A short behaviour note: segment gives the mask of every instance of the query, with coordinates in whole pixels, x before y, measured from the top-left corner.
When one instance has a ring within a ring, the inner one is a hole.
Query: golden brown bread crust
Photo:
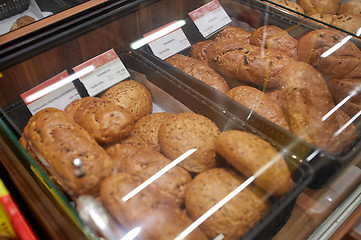
[[[329,14],[323,14],[315,13],[317,14],[313,14],[309,16],[311,17],[318,20],[328,24],[332,24],[330,23],[334,20],[332,19],[337,15]]]
[[[193,113],[178,113],[172,118],[165,120],[159,129],[159,142],[161,150],[168,159],[173,160],[175,159],[188,150],[196,148],[198,150],[179,164],[189,171],[197,173],[217,166],[217,163],[215,149],[215,138],[219,135],[220,131],[216,125],[209,119],[199,114]]]
[[[289,191],[292,181],[288,167],[284,159],[272,145],[258,136],[244,131],[232,130],[224,131],[217,137],[216,144],[216,152],[219,154],[237,170],[247,177],[250,177],[254,175],[258,175],[255,179],[255,183],[269,194],[277,196],[281,196]],[[260,174],[258,171],[262,171],[266,170]]]
[[[346,122],[341,122],[347,119],[343,116],[341,119],[339,116],[341,110],[337,111],[325,120],[321,119],[335,106],[329,88],[320,73],[311,66],[306,63],[300,62],[293,62],[284,68],[280,75],[280,79],[282,86],[282,91],[285,102],[286,111],[288,116],[291,132],[311,143],[330,152],[340,152],[354,140],[355,136],[355,130],[352,124],[344,131],[339,135],[333,136]]]
[[[250,38],[250,43],[253,45],[265,48],[272,51],[276,50],[284,52],[290,57],[297,59],[297,45],[298,41],[288,34],[288,32],[276,26],[272,25],[266,25],[256,29],[252,34]]]
[[[116,145],[107,149],[107,151],[111,157],[116,167],[115,172],[124,172],[143,181],[145,181],[151,177],[167,165],[172,162],[160,153],[150,149],[126,145],[122,145],[125,147],[116,146]],[[163,194],[173,201],[176,205],[181,206],[184,204],[185,196],[188,184],[191,180],[191,175],[186,170],[179,166],[175,166],[151,184],[159,190]]]
[[[86,104],[90,102],[93,102],[97,100],[99,101],[103,101],[103,100],[97,97],[91,97],[87,96],[89,97],[80,98],[70,102],[65,108],[64,111],[69,114],[73,119],[76,112],[81,106]]]
[[[262,87],[264,89],[273,88],[277,88],[280,86],[278,76],[283,67],[287,65],[290,62],[295,60],[289,57],[284,53],[279,51],[268,51],[259,47],[253,46],[248,49],[241,48],[232,50],[222,51],[219,49],[227,49],[224,46],[214,51],[210,51],[218,45],[215,43],[209,48],[210,60],[209,65],[223,75],[236,80],[248,83],[250,85],[258,88]]]
[[[208,50],[207,50],[209,46],[213,44],[213,41],[211,40],[204,40],[206,41],[201,41],[196,43],[192,45],[189,52],[189,56],[196,59],[201,61],[206,64],[208,64],[208,59],[207,54]]]
[[[245,43],[249,43],[251,34],[251,32],[249,32],[242,28],[234,26],[228,25],[219,32],[217,34],[214,39],[216,41],[220,40],[221,39],[229,39],[229,38],[233,39],[237,39],[237,40]]]
[[[181,70],[197,79],[210,86],[223,93],[227,92],[229,89],[227,82],[215,71],[209,67],[205,64],[198,60],[190,57],[179,54],[176,54],[166,59],[166,62]]]
[[[357,15],[361,16],[361,0],[352,0],[345,2],[338,11],[337,14],[348,14]]]
[[[23,16],[17,19],[13,24],[10,29],[10,32],[25,26],[36,21],[35,20],[34,18],[27,15]]]
[[[103,181],[101,189],[101,199],[104,205],[107,209],[119,222],[121,224],[130,230],[139,226],[142,228],[140,234],[142,239],[159,240],[164,240],[173,239],[192,223],[188,216],[178,208],[168,201],[167,197],[163,195],[155,188],[151,186],[147,187],[126,202],[122,201],[122,198],[140,184],[141,182],[123,173],[119,173],[108,177],[108,178]],[[204,233],[199,229],[195,229],[192,233],[185,238],[189,240],[206,240]]]
[[[309,15],[317,13],[324,14],[336,14],[337,12],[340,8],[342,4],[342,0],[296,0],[296,1],[303,9],[305,13]]]
[[[27,142],[38,151],[49,164],[53,171],[50,171],[61,180],[62,186],[70,196],[77,196],[83,194],[88,194],[96,196],[98,194],[100,181],[110,174],[112,166],[112,162],[109,156],[90,135],[87,131],[77,124],[63,111],[53,108],[47,108],[36,113],[29,121],[24,130],[24,137],[29,141]],[[72,163],[75,158],[79,158],[82,162],[82,168],[86,174],[82,177],[77,177],[75,173],[75,168]]]
[[[334,17],[331,23],[331,25],[332,25],[341,29],[348,31],[348,32],[356,34],[359,29],[361,26],[361,14],[357,15],[349,14],[350,13],[346,14],[340,14]]]
[[[141,138],[153,149],[159,152],[160,148],[158,140],[158,134],[159,128],[165,119],[167,119],[173,116],[173,114],[168,112],[160,112],[156,113],[153,113],[146,116],[145,116],[139,120],[138,120],[133,129],[133,133]]]
[[[238,86],[228,91],[226,95],[230,97],[243,105],[274,123],[288,130],[289,130],[288,124],[285,117],[281,106],[265,93],[253,87],[247,86]]]
[[[122,81],[108,89],[101,94],[101,98],[105,100],[109,101],[117,105],[119,105],[129,110],[133,115],[136,121],[142,117],[152,112],[152,97],[150,92],[145,86],[138,82],[134,80],[126,80]]]
[[[225,237],[224,239],[237,239],[248,231],[265,214],[268,209],[268,204],[266,201],[266,197],[251,186],[248,186],[240,192],[199,226],[210,239],[213,239],[222,233]],[[194,221],[234,190],[242,184],[246,180],[239,174],[232,169],[215,168],[203,172],[197,175],[192,181],[189,187],[186,198],[186,207],[189,214]]]
[[[286,8],[293,10],[302,14],[304,14],[304,11],[302,7],[298,4],[294,2],[287,0],[272,0],[272,2],[280,5]]]
[[[321,57],[322,54],[345,38],[344,35],[334,30],[324,29],[318,29],[308,33],[301,38],[298,43],[298,57],[299,61],[306,62],[310,64],[328,78],[335,78],[339,79],[346,78],[359,78],[361,75],[361,52],[352,41],[348,41],[330,55],[327,57]]]
[[[74,114],[73,119],[90,133],[98,143],[102,145],[111,143],[123,138],[129,136],[134,126],[134,118],[132,114],[127,109],[108,101],[98,98],[93,97],[92,99],[85,100],[77,109]]]

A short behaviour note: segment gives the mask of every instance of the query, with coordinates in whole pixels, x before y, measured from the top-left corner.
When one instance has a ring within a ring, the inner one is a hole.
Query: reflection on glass
[[[136,227],[131,230],[125,235],[120,239],[122,240],[131,240],[135,239],[140,232],[141,231],[141,227],[139,226],[137,227]]]

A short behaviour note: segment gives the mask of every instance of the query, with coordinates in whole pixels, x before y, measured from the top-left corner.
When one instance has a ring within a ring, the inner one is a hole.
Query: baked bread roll
[[[331,78],[340,79],[347,78],[349,79],[361,77],[361,50],[351,41],[347,41],[339,48],[327,57],[321,57],[321,55],[345,38],[345,36],[338,31],[327,29],[318,29],[308,33],[301,38],[298,43],[298,60],[309,63],[324,75],[326,79]]]
[[[330,24],[336,27],[352,33],[356,34],[357,32],[361,27],[361,14],[357,15],[347,14],[340,14],[336,16],[335,16]]]
[[[130,230],[136,227],[141,227],[140,238],[152,240],[164,240],[173,239],[177,236],[192,223],[191,219],[183,212],[178,208],[168,201],[167,197],[161,194],[157,189],[150,185],[134,196],[127,201],[123,201],[122,198],[138,186],[142,182],[132,178],[124,173],[119,173],[108,177],[102,182],[101,191],[101,201],[109,212],[126,228]],[[207,239],[202,231],[197,228],[188,235],[185,239],[194,240],[205,240]]]
[[[100,97],[105,100],[125,108],[129,110],[133,114],[135,121],[139,120],[142,117],[151,113],[152,111],[152,97],[150,92],[145,86],[138,82],[134,80],[126,80],[122,81],[103,92]]]
[[[220,131],[216,125],[209,119],[202,115],[194,113],[178,113],[172,118],[165,120],[159,129],[158,137],[161,151],[168,159],[173,160],[189,150],[196,148],[197,150],[186,159],[178,164],[191,172],[198,173],[210,168],[213,168],[217,166],[215,147],[215,142],[216,138],[220,133]]]
[[[225,46],[221,46],[217,49],[215,49],[219,44],[225,40],[221,40],[209,47],[208,52],[210,59],[209,65],[218,72],[229,78],[244,82],[252,86],[265,89],[270,88],[280,88],[278,76],[283,67],[290,63],[288,62],[294,61],[294,59],[289,57],[284,53],[279,51],[268,51],[267,49],[263,49],[259,47],[249,45],[251,48],[240,48],[232,47],[232,51]]]
[[[68,103],[64,109],[65,112],[68,113],[74,120],[74,116],[76,112],[81,106],[86,104],[90,102],[94,102],[96,100],[103,101],[102,99],[95,97],[91,97],[87,96],[89,97],[85,97],[71,101],[69,104]]]
[[[25,15],[21,17],[16,20],[13,24],[10,29],[10,32],[25,26],[30,24],[31,23],[35,22],[35,19],[33,17],[26,15]]]
[[[227,83],[218,73],[208,66],[200,61],[196,59],[179,54],[176,54],[166,59],[166,62],[181,70],[195,78],[210,86],[223,93],[225,93],[230,89]]]
[[[304,14],[304,10],[303,9],[300,5],[295,2],[294,2],[287,0],[272,0],[272,2],[280,5],[286,8],[293,10],[302,14]]]
[[[198,60],[199,60],[205,64],[208,64],[208,58],[207,54],[208,50],[207,50],[209,46],[213,44],[213,41],[211,40],[204,40],[206,41],[201,41],[196,43],[192,45],[189,52],[189,56]]]
[[[24,136],[32,148],[36,149],[47,162],[49,166],[45,165],[61,184],[63,188],[70,196],[75,197],[83,194],[87,194],[95,196],[99,195],[99,185],[102,180],[111,173],[113,163],[109,156],[105,151],[94,139],[87,131],[78,124],[74,122],[68,114],[63,111],[53,108],[47,108],[38,112],[31,117],[23,132]],[[75,159],[80,159],[82,163],[81,168],[77,168],[74,162]]]
[[[359,15],[360,17],[361,13],[361,0],[348,0],[350,1],[345,2],[338,11],[337,14],[344,14]]]
[[[151,177],[172,162],[160,153],[150,149],[144,148],[140,148],[136,146],[122,145],[123,147],[114,144],[112,147],[107,148],[107,152],[111,157],[116,167],[113,171],[120,172],[124,172],[136,178],[139,178],[141,181],[145,181]],[[188,184],[191,180],[191,174],[183,168],[179,166],[175,166],[168,171],[152,183],[155,188],[168,198],[173,201],[176,205],[181,206],[184,204],[185,196]]]
[[[302,7],[304,11],[307,15],[311,15],[316,13],[325,14],[336,14],[337,12],[340,8],[342,4],[342,0],[296,0],[297,3]]]
[[[244,131],[232,130],[224,131],[217,137],[216,144],[216,152],[219,154],[236,169],[247,177],[255,176],[255,183],[269,194],[276,196],[281,196],[289,191],[292,181],[289,169],[284,159],[274,147],[268,142],[256,135]]]
[[[297,45],[298,41],[288,34],[288,32],[276,26],[272,25],[266,25],[256,29],[251,35],[250,40],[250,44],[261,47],[266,49],[272,51],[276,50],[284,52],[290,57],[297,59]]]
[[[127,109],[108,101],[95,97],[88,97],[77,109],[73,115],[73,119],[90,133],[98,143],[102,145],[111,143],[123,138],[129,136],[134,126],[134,118],[132,114]],[[66,106],[66,111],[71,111],[71,105],[67,108]],[[81,101],[77,101],[78,103]]]
[[[222,39],[229,39],[229,38],[233,39],[237,39],[237,40],[245,43],[249,43],[251,32],[247,31],[244,29],[239,27],[228,25],[219,32],[217,34],[214,40],[216,41]]]
[[[168,112],[160,112],[156,113],[153,113],[145,116],[139,120],[138,121],[135,125],[133,129],[133,133],[141,138],[153,149],[159,152],[160,152],[160,148],[158,138],[158,132],[160,127],[164,120],[170,118],[174,115],[173,114]]]
[[[347,122],[347,116],[338,116],[345,114],[340,110],[338,110],[326,119],[323,119],[326,114],[335,107],[329,88],[320,73],[307,63],[299,62],[292,62],[284,68],[279,77],[282,86],[281,90],[286,103],[285,106],[289,121],[289,127],[293,133],[320,148],[333,153],[339,153],[354,140],[356,135],[355,128],[352,124],[335,137],[335,133]]]
[[[238,86],[228,91],[226,95],[230,97],[243,105],[274,123],[288,130],[289,130],[288,124],[285,117],[283,113],[282,107],[276,102],[263,92],[253,87],[247,86]]]
[[[223,234],[225,239],[237,239],[251,229],[255,223],[261,219],[268,209],[268,204],[264,194],[261,192],[249,185],[230,200],[226,204],[216,211],[199,226],[210,239],[216,238],[219,234]],[[186,206],[188,213],[193,220],[197,219],[234,190],[239,187],[244,183],[245,179],[234,170],[221,168],[215,168],[203,172],[195,176],[191,183],[187,192],[186,201]]]
[[[331,24],[331,21],[332,23],[334,17],[336,17],[336,15],[330,14],[322,14],[316,13],[318,14],[313,14],[309,16],[320,21],[324,23]]]

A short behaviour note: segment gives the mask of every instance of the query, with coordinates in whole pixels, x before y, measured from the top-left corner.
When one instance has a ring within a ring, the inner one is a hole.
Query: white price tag
[[[95,69],[91,72],[83,76],[79,77],[80,80],[84,85],[88,92],[89,96],[94,96],[107,89],[117,83],[129,77],[130,75],[126,68],[119,58],[115,51],[112,49],[106,52],[91,59],[73,68],[74,72],[78,72],[86,67],[93,66]]]
[[[218,0],[214,0],[193,11],[188,14],[191,18],[203,36],[206,37],[210,35],[231,22],[232,21],[226,12],[221,5]]]
[[[36,93],[40,92],[45,89],[54,86],[59,83],[64,79],[68,77],[68,73],[65,71],[50,79],[37,86],[22,94],[21,93],[21,97],[25,103],[32,114],[34,114],[39,111],[45,108],[49,107],[53,107],[62,110],[72,101],[80,98],[78,93],[72,82],[50,91],[45,95],[41,95],[37,98],[33,100],[29,101],[27,100],[29,96],[36,96]]]
[[[161,36],[155,40],[149,43],[148,44],[151,49],[155,55],[163,60],[187,48],[191,46],[190,42],[189,41],[181,28],[179,28],[163,36]],[[158,29],[150,33],[149,34],[153,34],[155,32],[160,30],[166,26],[163,27]],[[146,37],[148,34],[145,34]]]

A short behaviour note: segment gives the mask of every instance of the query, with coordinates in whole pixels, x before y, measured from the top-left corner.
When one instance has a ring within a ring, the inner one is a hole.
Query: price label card
[[[94,96],[107,89],[117,83],[129,77],[130,75],[128,71],[124,65],[119,58],[115,51],[112,49],[106,52],[91,59],[73,68],[74,72],[79,72],[84,69],[91,66],[95,69],[90,72],[78,78],[84,85],[88,92],[89,96]]]
[[[189,41],[181,28],[179,28],[171,32],[161,36],[155,40],[151,42],[147,43],[155,55],[163,60],[187,48],[191,46],[190,42]],[[155,30],[143,36],[147,36],[150,34],[155,34],[168,25],[165,26]]]
[[[218,0],[214,0],[193,11],[188,14],[195,24],[203,36],[206,37],[210,35],[231,22],[232,21],[226,12],[221,5]]]
[[[49,107],[53,107],[62,110],[72,101],[81,98],[72,82],[62,85],[61,82],[65,80],[68,76],[68,72],[64,71],[59,74],[37,86],[22,94],[21,93],[21,97],[25,103],[32,114],[34,114],[39,111],[45,108]],[[59,84],[63,86],[55,87]],[[45,91],[47,93],[41,93]],[[36,96],[39,95],[39,97]]]

